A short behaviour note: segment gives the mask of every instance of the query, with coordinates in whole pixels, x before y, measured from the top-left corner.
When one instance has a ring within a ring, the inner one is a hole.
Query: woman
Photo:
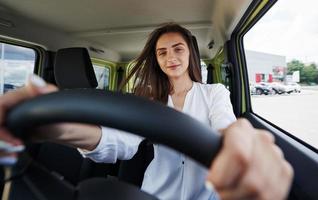
[[[143,96],[163,103],[176,109],[184,112],[209,125],[217,129],[225,128],[231,123],[235,121],[235,117],[233,113],[228,91],[221,85],[206,85],[200,84],[201,80],[201,72],[199,66],[197,66],[198,60],[193,44],[191,33],[187,30],[176,24],[166,24],[153,32],[150,36],[141,54],[137,59],[129,77],[135,74],[137,78],[135,82],[134,93],[139,96]],[[161,199],[207,199],[213,199],[213,193],[204,187],[205,178],[207,174],[206,170],[196,163],[179,153],[169,149],[161,145],[154,145],[154,158],[148,167],[145,173],[143,183],[141,189],[155,195]],[[135,136],[123,135],[119,138],[117,133],[107,128],[103,127],[103,136],[97,148],[92,152],[83,154],[98,162],[114,162],[118,159],[125,160],[130,159],[136,153],[139,144],[142,139]],[[111,145],[114,146],[115,152],[110,154],[107,147]],[[126,151],[121,151],[121,149],[126,149]]]
[[[283,199],[287,195],[292,177],[292,170],[290,166],[284,159],[281,150],[273,143],[273,137],[268,132],[254,129],[246,120],[239,120],[234,123],[235,119],[229,97],[229,92],[221,84],[207,85],[201,84],[201,76],[196,53],[194,49],[191,32],[173,22],[162,26],[152,32],[141,54],[136,60],[135,65],[128,79],[135,75],[134,93],[139,96],[143,96],[155,101],[159,101],[180,111],[188,114],[215,129],[219,129],[224,135],[224,143],[222,149],[210,169],[210,173],[195,162],[183,155],[162,145],[154,145],[154,157],[145,172],[141,189],[156,196],[160,199],[217,199],[217,195],[211,186],[212,181],[221,198],[228,199],[234,198],[241,199],[251,198],[264,199]],[[65,123],[43,127],[53,133],[42,135],[38,132],[33,138],[53,141],[77,147],[83,155],[99,162],[114,162],[118,159],[126,160],[132,158],[137,150],[142,138],[131,134],[109,128],[90,125],[74,124]],[[31,77],[29,85],[25,88],[5,95],[0,99],[1,116],[5,116],[5,109],[12,106],[18,102],[28,98],[56,90],[54,87],[35,77]],[[2,127],[0,131],[0,139],[17,146],[22,142],[14,138]],[[271,174],[277,175],[273,177],[267,175],[267,167],[271,165]],[[204,184],[207,178],[206,188]],[[266,191],[262,187],[266,185]],[[52,138],[47,138],[49,134]]]

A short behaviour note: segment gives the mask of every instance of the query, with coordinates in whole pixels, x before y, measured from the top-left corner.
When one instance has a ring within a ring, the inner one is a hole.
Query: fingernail
[[[17,146],[12,146],[12,147],[7,149],[5,152],[8,153],[17,153],[22,152],[25,148],[25,146],[23,145],[19,145]]]
[[[15,146],[9,143],[2,141],[0,141],[0,151],[2,151],[6,153],[15,153],[22,152],[25,148],[25,146],[23,145],[17,145]]]
[[[214,186],[213,185],[210,181],[206,181],[205,184],[206,189],[210,191],[214,191]]]
[[[33,85],[39,88],[45,87],[47,85],[45,81],[40,77],[34,74],[31,74],[29,77],[29,82]]]
[[[8,156],[6,157],[0,157],[0,165],[10,166],[15,164],[17,162],[17,158],[16,157]]]

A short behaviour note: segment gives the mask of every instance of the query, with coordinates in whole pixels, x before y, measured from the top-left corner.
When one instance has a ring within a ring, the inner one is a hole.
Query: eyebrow
[[[174,47],[179,46],[180,45],[185,46],[185,44],[181,42],[177,43],[171,46]],[[168,49],[164,47],[162,48],[160,48],[156,49],[156,53],[158,51]]]

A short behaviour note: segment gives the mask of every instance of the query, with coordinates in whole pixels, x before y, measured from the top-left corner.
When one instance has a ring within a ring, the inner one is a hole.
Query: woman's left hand
[[[278,200],[287,198],[293,177],[293,170],[290,164],[286,161],[280,148],[275,145],[273,135],[267,131],[256,129],[245,119],[238,119],[237,121],[222,131],[224,135],[224,141],[223,146],[220,152],[213,162],[208,175],[206,184],[208,188],[214,187],[219,194],[221,199],[255,199],[270,200],[274,199]]]

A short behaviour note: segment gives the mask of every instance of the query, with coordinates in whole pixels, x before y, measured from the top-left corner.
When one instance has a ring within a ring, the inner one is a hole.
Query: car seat
[[[81,180],[94,176],[100,176],[105,177],[109,174],[113,175],[117,175],[117,166],[112,164],[96,163],[87,158],[83,158],[76,149],[65,146],[52,143],[42,144],[36,157],[36,160],[41,163],[50,170],[54,171],[73,184],[77,184]],[[95,74],[87,49],[85,48],[75,47],[77,48],[67,48],[58,50],[55,57],[54,70],[55,80],[59,89],[94,88],[98,86]]]

